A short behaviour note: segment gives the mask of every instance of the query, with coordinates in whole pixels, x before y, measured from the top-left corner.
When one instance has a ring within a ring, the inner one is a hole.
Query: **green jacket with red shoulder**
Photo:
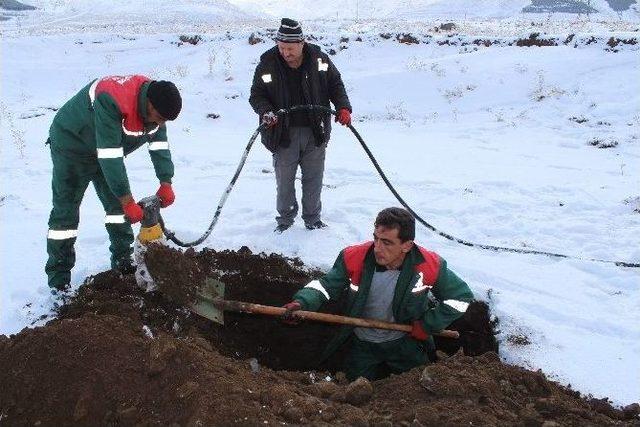
[[[463,315],[473,298],[473,294],[466,283],[447,267],[447,262],[435,253],[414,244],[403,262],[395,290],[392,306],[395,322],[409,324],[416,320],[422,320],[424,328],[428,333],[438,332]],[[294,295],[293,299],[300,302],[303,310],[317,311],[323,303],[346,296],[345,316],[361,317],[367,299],[376,265],[373,249],[373,242],[367,242],[362,244],[348,247],[341,251],[331,270],[319,279],[312,281]],[[323,358],[329,357],[349,336],[354,327],[343,326],[341,330],[328,345]],[[433,296],[430,302],[429,293]]]
[[[58,111],[49,130],[51,149],[73,160],[84,162],[97,161],[112,192],[119,198],[131,193],[123,157],[147,143],[157,178],[162,182],[171,182],[174,170],[167,138],[166,126],[147,122],[147,95],[150,79],[140,75],[112,76],[95,80],[83,88]]]

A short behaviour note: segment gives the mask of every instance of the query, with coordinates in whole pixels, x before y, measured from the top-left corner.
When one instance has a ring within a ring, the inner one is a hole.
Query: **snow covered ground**
[[[640,56],[637,46],[622,46],[617,54],[605,49],[608,37],[637,38],[638,16],[631,11],[621,19],[613,11],[590,17],[522,15],[513,4],[526,2],[486,1],[491,10],[469,17],[463,1],[450,2],[448,16],[468,38],[528,36],[533,31],[559,36],[598,37],[597,43],[540,48],[451,46],[437,44],[448,39],[447,34],[433,31],[446,2],[426,1],[403,2],[402,12],[417,19],[401,25],[387,16],[394,10],[384,2],[359,1],[379,8],[379,15],[355,21],[332,20],[327,10],[344,2],[332,1],[311,8],[311,2],[262,2],[263,10],[249,0],[124,2],[117,9],[112,2],[44,0],[30,2],[41,9],[16,15],[2,23],[0,121],[0,333],[12,334],[50,312],[51,302],[43,270],[50,197],[50,159],[44,143],[55,110],[93,77],[136,72],[177,83],[185,100],[182,115],[168,128],[176,169],[176,203],[162,214],[183,241],[197,238],[208,225],[219,198],[232,175],[257,121],[247,102],[255,61],[272,43],[247,44],[251,32],[277,27],[278,19],[261,14],[305,16],[304,29],[321,37],[319,43],[338,52],[333,59],[342,73],[354,108],[354,124],[399,192],[416,211],[440,230],[479,243],[544,250],[587,257],[640,263]],[[606,263],[484,251],[459,245],[418,227],[417,242],[440,253],[481,299],[488,300],[500,321],[502,357],[507,361],[543,371],[585,393],[610,397],[619,405],[640,401],[640,271]],[[336,127],[329,147],[323,201],[323,218],[331,227],[309,233],[300,222],[281,236],[273,234],[275,186],[270,155],[260,144],[255,147],[207,245],[216,249],[250,247],[253,251],[278,252],[323,268],[330,267],[341,247],[370,238],[375,213],[396,203],[348,129]],[[73,285],[77,288],[86,277],[108,268],[108,243],[101,206],[91,187],[82,206]],[[152,194],[158,186],[147,154],[141,149],[125,160],[135,198]],[[429,44],[404,45],[379,34],[410,31],[434,36]],[[203,36],[199,45],[178,44],[180,34]],[[517,346],[518,336],[526,336],[532,344]],[[598,148],[590,144],[595,139],[612,148]]]

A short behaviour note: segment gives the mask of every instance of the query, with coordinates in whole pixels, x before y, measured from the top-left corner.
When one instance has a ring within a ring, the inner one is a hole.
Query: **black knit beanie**
[[[167,120],[175,120],[181,111],[182,103],[181,96],[176,86],[172,82],[166,81],[152,81],[149,85],[147,96],[154,108]]]
[[[305,40],[304,38],[301,27],[299,22],[288,18],[282,18],[280,26],[276,36],[276,40],[281,42],[290,43],[297,43]]]

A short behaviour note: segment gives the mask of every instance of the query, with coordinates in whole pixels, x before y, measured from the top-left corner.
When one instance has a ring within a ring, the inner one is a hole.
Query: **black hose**
[[[454,236],[439,230],[425,220],[411,208],[395,189],[388,179],[363,139],[353,126],[349,123],[348,127],[359,142],[387,187],[397,199],[399,203],[413,215],[418,222],[433,232],[447,239],[466,246],[495,251],[549,256],[550,257],[580,260],[614,264],[618,266],[636,268],[640,268],[640,263],[635,263],[594,258],[587,258],[532,249],[511,248],[471,242]],[[249,141],[236,172],[221,199],[210,226],[202,237],[191,243],[184,243],[175,237],[174,233],[166,229],[161,217],[160,222],[167,237],[176,244],[184,247],[195,246],[203,242],[210,234],[217,221],[223,206],[229,193],[233,187],[243,167],[249,152],[257,136],[265,125],[263,122],[256,130]],[[284,109],[277,110],[277,115],[282,116],[297,111],[304,110],[317,111],[337,116],[337,112],[328,107],[319,105],[299,105]]]
[[[190,247],[199,245],[207,239],[217,223],[223,207],[227,198],[234,186],[243,168],[249,153],[258,135],[265,125],[264,123],[261,123],[250,138],[241,158],[241,160],[231,180],[220,199],[212,220],[208,228],[201,237],[191,242],[185,242],[177,238],[173,232],[167,228],[161,215],[159,218],[159,222],[165,235],[169,240],[182,247]]]

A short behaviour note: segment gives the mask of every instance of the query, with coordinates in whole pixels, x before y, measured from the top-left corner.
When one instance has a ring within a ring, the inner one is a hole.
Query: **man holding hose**
[[[261,121],[268,125],[261,135],[262,143],[272,152],[277,188],[277,225],[274,232],[281,233],[291,227],[298,212],[298,204],[295,191],[295,176],[299,165],[302,173],[302,215],[306,228],[310,230],[325,228],[326,224],[321,220],[321,195],[326,147],[330,137],[331,127],[331,118],[329,114],[308,110],[293,112],[285,116],[278,117],[276,113],[279,109],[299,105],[319,105],[329,107],[331,101],[339,113],[335,120],[345,126],[351,124],[351,106],[340,73],[327,55],[321,51],[319,46],[305,42],[300,23],[283,17],[276,38],[276,45],[261,56],[253,79],[249,102]]]

